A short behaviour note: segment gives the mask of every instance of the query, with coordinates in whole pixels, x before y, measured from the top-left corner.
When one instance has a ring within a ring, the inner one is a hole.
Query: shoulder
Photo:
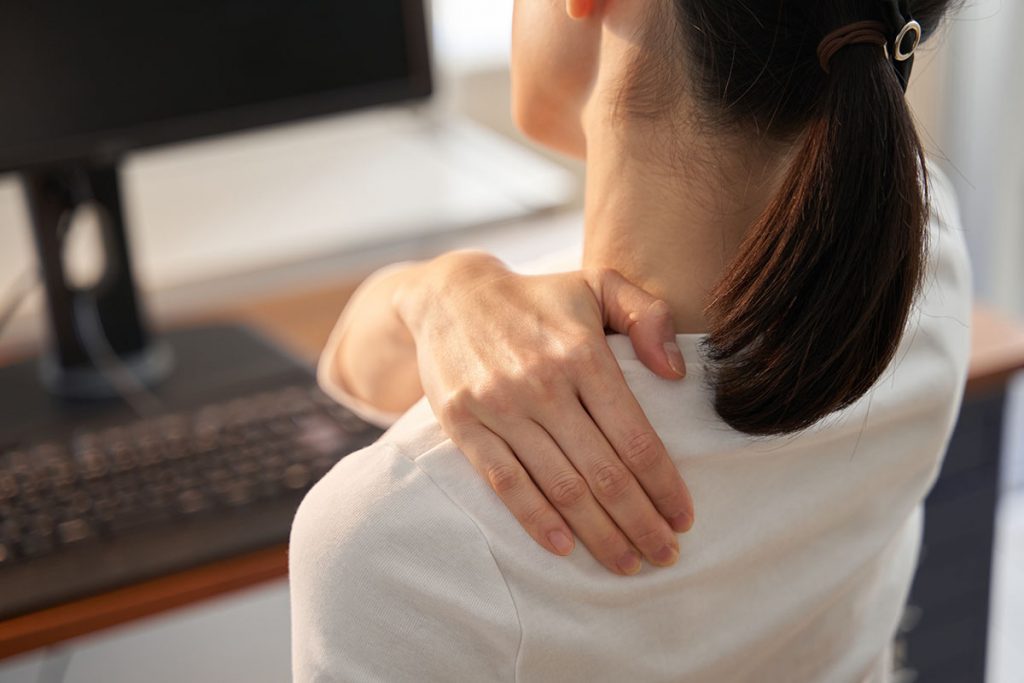
[[[945,294],[942,298],[947,306],[969,307],[972,296],[971,268],[957,199],[953,185],[948,178],[934,162],[928,164],[929,182],[929,261],[930,271],[926,280],[923,296],[927,299],[930,288],[941,288]],[[932,306],[938,306],[943,304],[933,302]]]
[[[935,354],[941,355],[955,371],[959,393],[962,392],[969,364],[970,350],[970,332],[973,303],[972,273],[956,197],[951,182],[932,161],[929,165],[930,186],[929,191],[929,240],[928,263],[911,322],[911,340],[916,335],[925,335],[920,345]]]
[[[470,517],[455,505],[435,483],[393,444],[385,440],[345,458],[306,495],[293,522],[289,555],[295,680],[323,678],[334,680],[493,680],[511,679],[518,642],[518,620],[508,589],[484,538]]]

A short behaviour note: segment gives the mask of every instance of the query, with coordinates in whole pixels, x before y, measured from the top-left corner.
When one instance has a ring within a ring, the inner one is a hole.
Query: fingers
[[[582,475],[597,501],[631,542],[653,565],[664,566],[673,564],[678,557],[679,549],[676,535],[632,473],[612,449],[607,440],[581,405],[577,404],[574,411],[565,411],[557,421],[547,427],[557,444],[578,472]]]
[[[641,569],[641,558],[637,551],[592,493],[587,481],[573,465],[545,429],[530,420],[510,427],[507,432],[514,435],[509,442],[525,468],[598,562],[613,572],[622,575],[633,575]]]
[[[628,334],[636,351],[638,359],[659,376],[669,379],[678,379],[685,376],[685,363],[675,338],[675,332],[670,309],[666,303],[632,284],[616,271],[609,269],[599,269],[595,271],[585,271],[584,275],[598,299],[604,314],[606,327],[623,334]]]
[[[676,532],[686,532],[693,526],[694,516],[692,497],[682,477],[631,391],[616,364],[609,363],[607,372],[581,374],[579,378],[580,400],[618,458],[631,472],[661,515]]]
[[[566,523],[545,497],[504,441],[483,425],[478,423],[475,427],[462,427],[453,439],[480,475],[485,479],[524,528],[537,543],[552,553],[565,556],[571,553],[574,547],[573,535]]]

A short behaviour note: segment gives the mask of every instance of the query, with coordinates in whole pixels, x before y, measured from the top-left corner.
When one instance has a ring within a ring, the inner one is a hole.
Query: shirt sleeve
[[[352,683],[446,681],[513,682],[521,632],[513,598],[478,526],[415,463],[385,441],[343,458],[305,497],[293,522],[289,552],[289,578],[291,601],[293,680],[297,683],[340,681]]]
[[[335,370],[337,361],[337,351],[344,335],[352,322],[351,308],[346,307],[337,321],[319,358],[317,369],[317,382],[321,390],[328,396],[367,422],[383,429],[390,427],[402,414],[382,410],[352,395],[338,379],[338,374]],[[405,261],[386,266],[374,272],[360,284],[359,289],[370,286],[375,282],[409,265],[411,261]]]

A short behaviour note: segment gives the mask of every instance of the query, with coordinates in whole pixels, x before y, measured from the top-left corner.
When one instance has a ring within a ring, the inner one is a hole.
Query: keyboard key
[[[320,454],[327,454],[337,452],[347,440],[346,434],[333,420],[321,415],[302,418],[297,421],[301,431],[297,438],[298,443]]]
[[[55,526],[55,521],[52,515],[48,512],[37,512],[32,518],[30,524],[31,531],[40,535],[48,536],[53,534]]]
[[[89,524],[82,519],[71,519],[60,523],[58,526],[58,535],[62,543],[66,545],[76,543],[93,537],[93,531]]]
[[[135,458],[136,454],[132,446],[124,441],[120,441],[108,446],[107,451],[110,458],[111,466],[114,473],[124,473],[129,472],[135,469],[137,465]]]
[[[177,501],[179,511],[187,515],[194,514],[209,509],[210,505],[206,496],[200,491],[196,489],[188,489],[179,493]]]
[[[287,437],[295,433],[298,428],[294,420],[289,417],[281,417],[271,421],[267,425],[268,430],[274,435],[282,437]]]
[[[304,488],[309,481],[310,475],[309,468],[303,464],[300,463],[291,465],[285,470],[284,483],[287,488],[294,490],[300,490]]]
[[[224,490],[222,498],[223,502],[232,507],[236,507],[244,505],[250,502],[253,498],[252,486],[247,482],[243,480],[235,480],[229,482]]]
[[[84,449],[77,454],[79,470],[82,477],[88,479],[97,479],[106,475],[109,469],[109,463],[106,454],[101,451],[98,447],[92,446]]]

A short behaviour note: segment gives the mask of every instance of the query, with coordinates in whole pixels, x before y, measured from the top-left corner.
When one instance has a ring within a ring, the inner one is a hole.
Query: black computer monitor
[[[132,150],[372,105],[427,97],[431,86],[423,0],[91,0],[0,0],[0,172],[17,171],[22,175],[46,287],[53,342],[44,363],[44,381],[54,393],[74,397],[98,396],[115,391],[104,374],[95,372],[94,357],[82,339],[97,330],[83,330],[82,310],[89,312],[110,349],[144,381],[153,383],[168,372],[167,354],[156,353],[134,286],[118,185],[117,164]],[[67,218],[83,201],[98,204],[104,217],[105,273],[97,285],[81,291],[68,284],[61,258]]]

